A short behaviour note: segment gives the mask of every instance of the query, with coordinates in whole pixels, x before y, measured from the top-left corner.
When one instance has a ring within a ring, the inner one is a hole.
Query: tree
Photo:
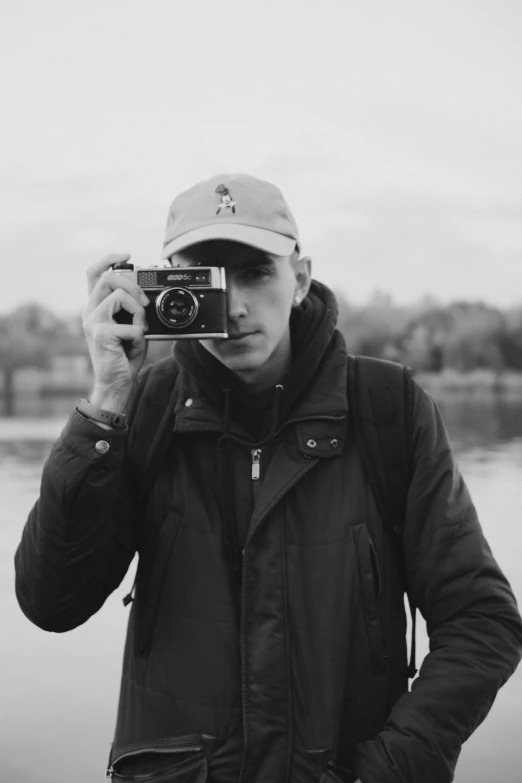
[[[32,303],[18,307],[12,314],[0,316],[0,371],[3,377],[4,399],[4,414],[9,417],[14,415],[15,400],[14,391],[14,380],[15,374],[19,369],[30,366],[45,369],[49,367],[57,343],[63,330],[59,319],[53,313],[37,303]]]
[[[408,318],[408,313],[406,309],[395,305],[389,295],[377,290],[373,294],[369,302],[365,306],[359,307],[351,305],[342,295],[336,294],[339,305],[339,328],[345,337],[350,352],[363,354],[397,361],[401,361],[401,340]]]
[[[453,327],[453,319],[451,313],[437,304],[426,311],[421,311],[412,317],[405,330],[402,339],[403,361],[415,369],[436,372],[442,370],[443,358],[443,347]]]
[[[506,330],[501,336],[499,345],[503,359],[507,367],[509,367],[517,371],[522,371],[522,307],[513,308],[505,312],[506,324]]]
[[[444,365],[466,372],[478,368],[489,368],[499,371],[505,367],[501,349],[501,339],[506,330],[505,319],[500,311],[481,302],[455,302],[450,305],[449,309],[452,319],[452,327],[443,345]]]

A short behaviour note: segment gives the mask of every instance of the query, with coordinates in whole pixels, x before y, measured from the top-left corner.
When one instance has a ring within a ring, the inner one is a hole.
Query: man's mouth
[[[251,335],[256,333],[253,331],[249,331],[247,332],[229,332],[228,335],[228,339],[231,340],[240,340]]]

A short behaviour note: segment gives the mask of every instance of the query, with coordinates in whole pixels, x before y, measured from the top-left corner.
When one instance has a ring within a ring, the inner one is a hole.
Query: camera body
[[[224,268],[211,266],[181,267],[161,267],[157,266],[137,267],[128,263],[113,264],[113,270],[134,280],[149,298],[150,302],[146,309],[148,329],[145,335],[145,340],[200,339],[228,338],[227,325],[226,284]],[[132,314],[123,309],[114,315],[116,322],[123,324],[132,324]]]

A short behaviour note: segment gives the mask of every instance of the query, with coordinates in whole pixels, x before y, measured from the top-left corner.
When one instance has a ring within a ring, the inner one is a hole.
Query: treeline
[[[80,315],[67,318],[61,317],[39,303],[29,303],[20,306],[8,313],[0,315],[0,369],[5,373],[28,367],[47,369],[50,365],[53,355],[87,355],[88,351],[83,331]]]
[[[461,373],[479,369],[522,371],[522,306],[502,311],[483,302],[456,301],[444,306],[429,297],[412,306],[397,306],[386,293],[376,293],[365,306],[353,306],[343,296],[338,296],[340,310],[339,327],[347,341],[349,351],[402,362],[419,371],[439,372],[448,367]]]
[[[339,305],[339,327],[346,339],[349,351],[403,362],[420,371],[438,372],[447,368],[462,372],[485,368],[497,371],[507,370],[522,371],[522,307],[501,310],[481,302],[456,301],[444,306],[429,297],[414,305],[402,306],[395,304],[389,294],[378,292],[364,305],[353,305],[341,294],[337,294]],[[88,355],[80,316],[61,317],[39,303],[29,303],[0,316],[0,371],[6,379],[22,367],[49,368],[54,355]],[[170,354],[172,347],[170,342],[154,342],[149,345],[148,361]]]

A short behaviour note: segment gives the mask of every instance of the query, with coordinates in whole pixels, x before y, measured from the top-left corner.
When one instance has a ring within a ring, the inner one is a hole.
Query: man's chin
[[[263,362],[258,357],[234,356],[229,356],[217,355],[216,358],[228,369],[233,372],[238,374],[245,373],[250,373],[258,371],[263,366]]]
[[[201,341],[201,343],[219,362],[233,373],[249,375],[257,373],[265,366],[268,357],[265,356],[263,351],[259,350],[259,346],[252,347],[248,350],[237,350],[232,345],[228,346],[227,341],[215,340],[210,341]]]

